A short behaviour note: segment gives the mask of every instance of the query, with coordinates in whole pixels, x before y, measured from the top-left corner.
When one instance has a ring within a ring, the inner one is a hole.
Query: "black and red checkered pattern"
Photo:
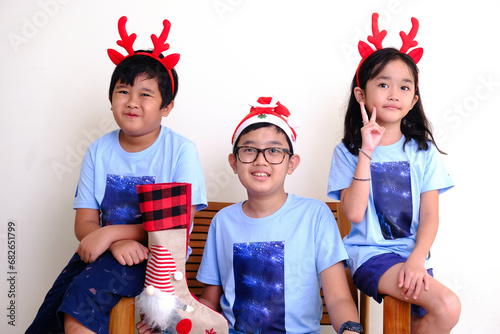
[[[164,230],[175,228],[187,228],[190,222],[191,194],[191,184],[187,183],[160,183],[154,184],[137,185],[137,190],[143,222],[144,229],[149,232]]]

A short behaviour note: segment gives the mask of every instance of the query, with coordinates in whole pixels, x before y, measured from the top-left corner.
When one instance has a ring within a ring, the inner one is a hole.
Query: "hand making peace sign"
[[[381,126],[376,123],[376,109],[374,106],[372,111],[371,118],[369,118],[363,101],[359,101],[360,105],[361,113],[363,121],[363,127],[361,128],[362,146],[361,148],[366,152],[368,152],[370,155],[379,144],[383,135],[385,128]]]

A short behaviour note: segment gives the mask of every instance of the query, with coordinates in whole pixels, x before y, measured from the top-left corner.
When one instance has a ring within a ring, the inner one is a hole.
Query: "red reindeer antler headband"
[[[359,88],[359,82],[358,73],[363,61],[376,51],[382,49],[382,42],[387,34],[386,30],[379,31],[378,23],[379,13],[372,13],[372,36],[367,37],[368,41],[375,46],[376,50],[374,50],[366,43],[360,40],[358,44],[358,49],[362,59],[356,72],[356,81]],[[420,47],[412,50],[407,53],[409,49],[418,45],[418,43],[415,39],[419,26],[417,18],[411,17],[412,27],[408,35],[403,31],[399,32],[403,43],[400,52],[409,54],[408,55],[413,59],[415,63],[419,62],[423,54],[423,48]]]
[[[122,47],[127,51],[128,55],[126,57],[113,49],[107,49],[108,55],[113,63],[117,65],[126,58],[135,55],[147,55],[157,60],[165,66],[170,77],[172,85],[172,93],[174,93],[174,83],[172,73],[171,71],[179,61],[180,55],[176,53],[175,54],[171,54],[163,58],[159,57],[162,52],[168,50],[170,46],[166,41],[170,30],[171,25],[169,21],[165,19],[163,22],[163,30],[159,37],[153,34],[151,36],[154,48],[152,53],[142,52],[134,52],[133,45],[137,36],[134,32],[129,36],[125,27],[127,20],[127,16],[122,16],[118,22],[118,29],[121,39],[117,41],[117,44]]]

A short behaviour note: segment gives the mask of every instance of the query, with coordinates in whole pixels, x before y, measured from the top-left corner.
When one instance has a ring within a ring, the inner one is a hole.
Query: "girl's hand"
[[[149,249],[137,241],[135,240],[120,240],[113,243],[109,248],[113,255],[116,260],[122,265],[126,265],[130,266],[141,263],[148,258]]]
[[[107,238],[105,228],[100,228],[90,233],[82,239],[76,251],[80,256],[81,260],[87,263],[92,263],[110,247],[111,243]]]
[[[424,264],[425,260],[423,261],[416,259],[410,255],[410,256],[406,262],[402,267],[399,274],[398,287],[401,288],[401,293],[407,300],[411,298],[418,299],[423,287],[425,291],[429,291],[430,276],[425,268]]]
[[[360,102],[361,115],[362,113],[363,126],[361,129],[362,145],[362,149],[370,154],[374,151],[374,149],[378,146],[380,142],[385,129],[384,127],[380,126],[376,123],[376,109],[374,106],[372,112],[371,117],[369,120],[365,106],[364,102]]]

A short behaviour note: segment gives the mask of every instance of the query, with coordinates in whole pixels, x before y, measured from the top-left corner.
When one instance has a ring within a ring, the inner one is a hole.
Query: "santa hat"
[[[297,119],[292,117],[288,109],[273,97],[260,97],[255,104],[250,104],[251,108],[249,113],[238,125],[233,134],[231,143],[235,145],[238,138],[243,130],[249,126],[258,123],[270,123],[282,129],[286,134],[292,145],[292,149],[294,149],[296,138],[296,133],[293,127],[297,127]]]

